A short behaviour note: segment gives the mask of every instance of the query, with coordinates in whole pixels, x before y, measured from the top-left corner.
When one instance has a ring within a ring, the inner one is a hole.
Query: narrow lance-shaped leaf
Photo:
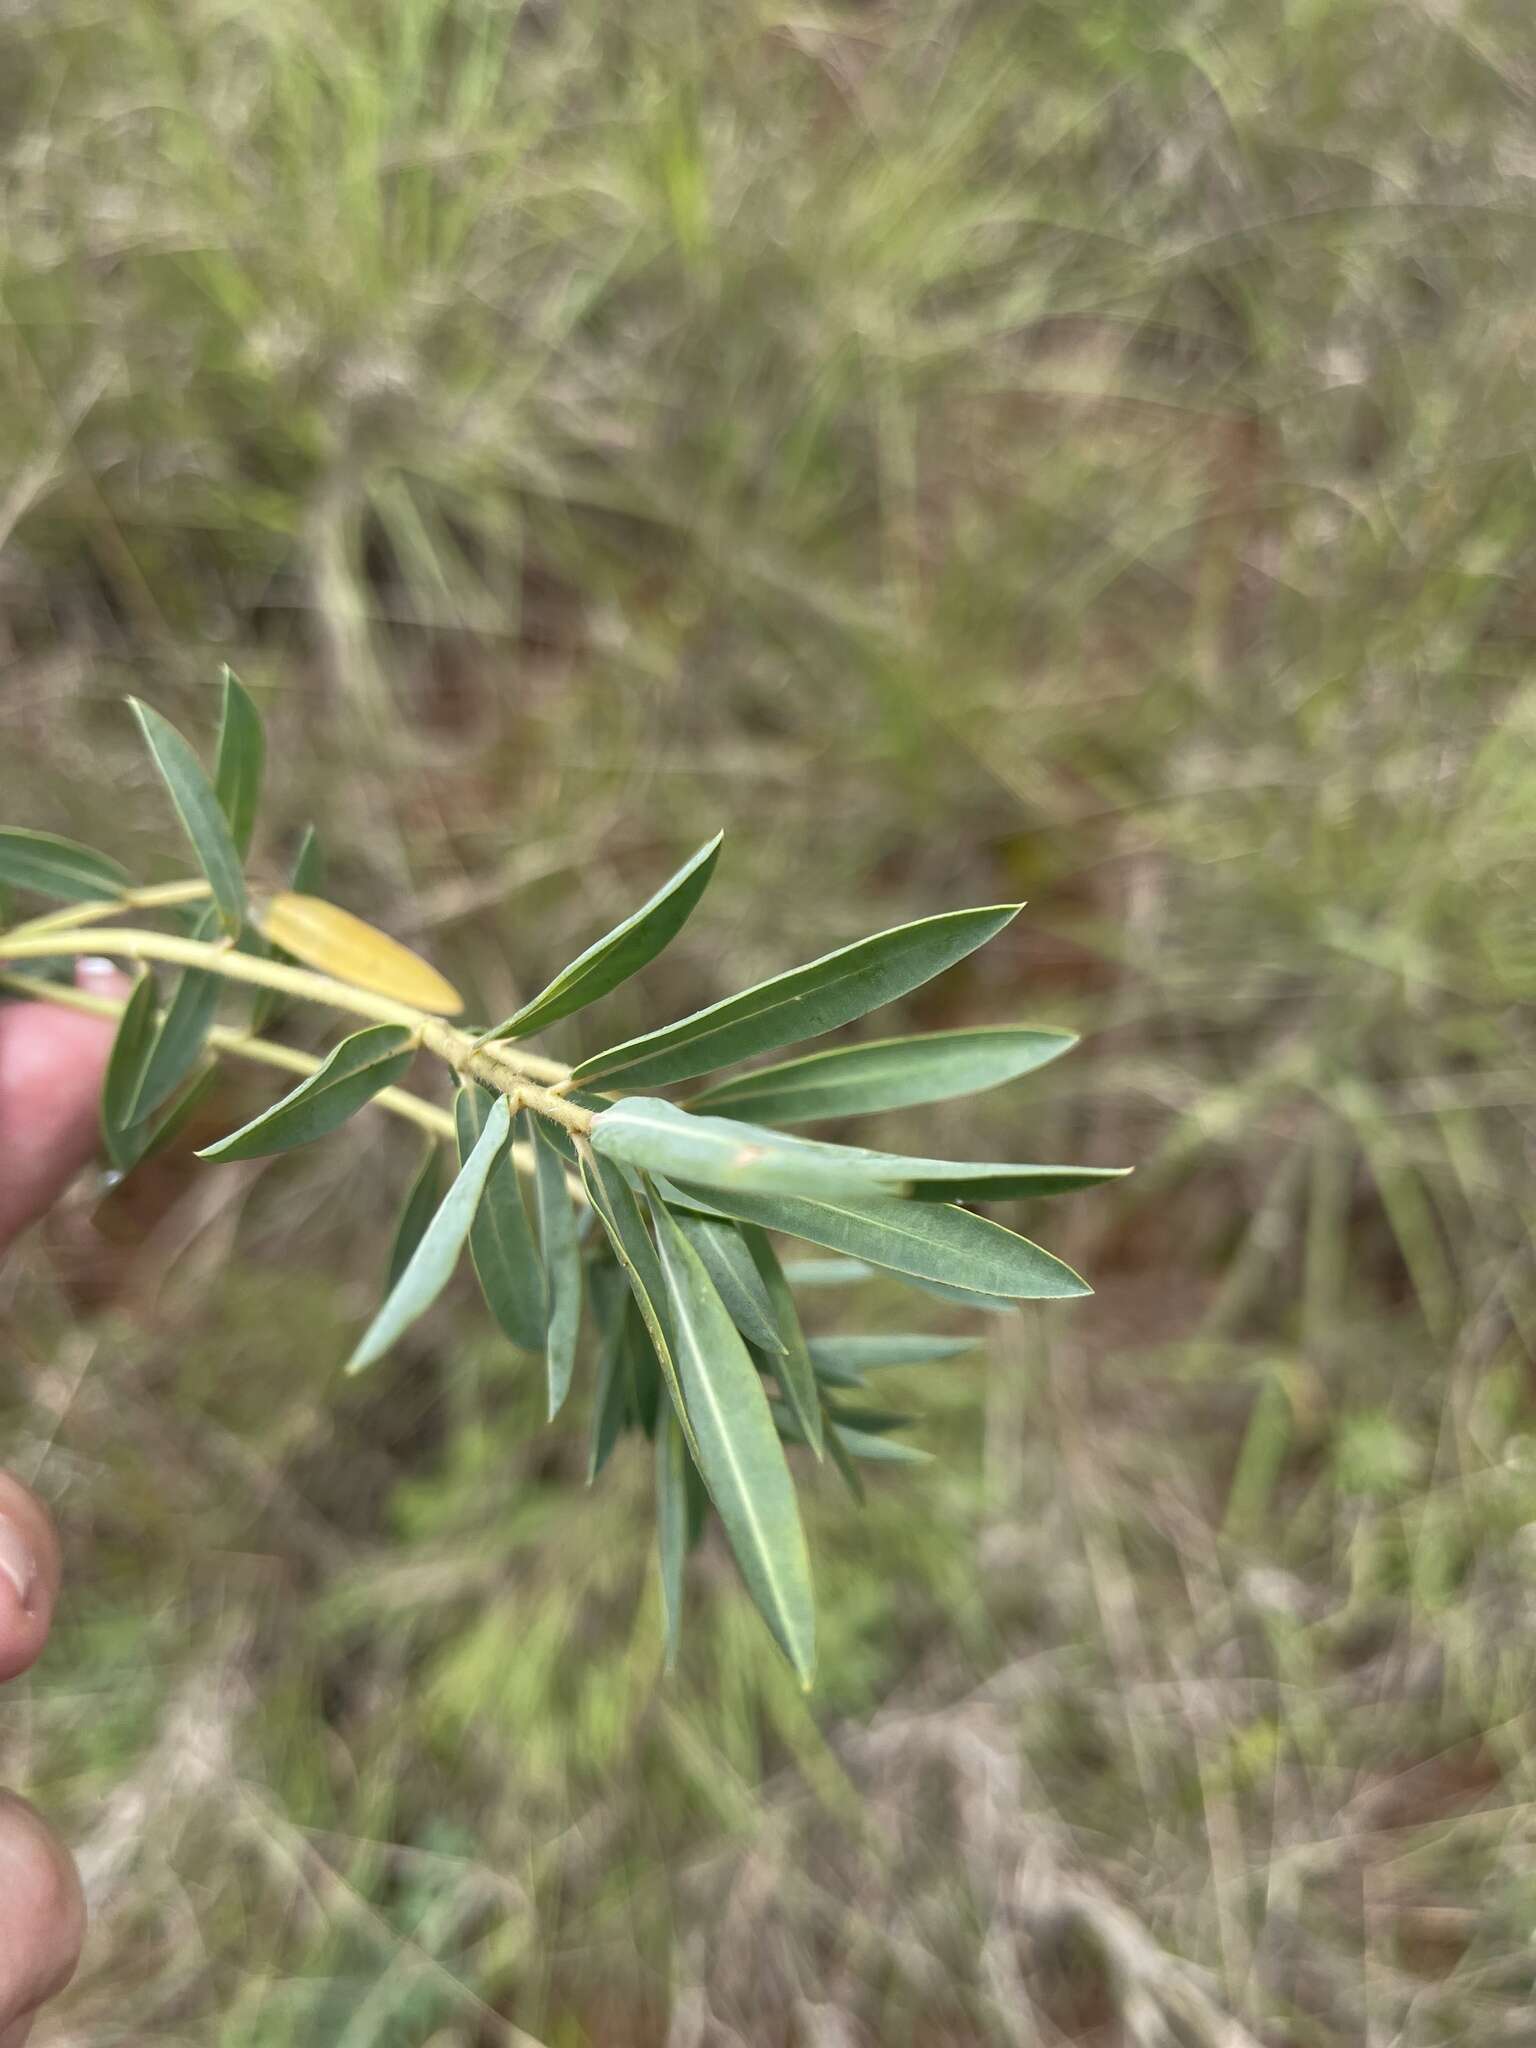
[[[594,1149],[628,1168],[703,1185],[811,1195],[856,1192],[872,1182],[866,1155],[856,1149],[824,1145],[724,1118],[696,1116],[659,1097],[626,1097],[594,1118],[589,1135]]]
[[[1075,1298],[1093,1291],[1063,1262],[1012,1231],[958,1207],[873,1194],[831,1202],[742,1191],[695,1190],[683,1183],[680,1192],[719,1212],[926,1280],[947,1281],[951,1275],[977,1293],[1031,1299]]]
[[[963,1287],[922,1275],[900,1273],[896,1277],[904,1284],[929,1296],[976,1312],[997,1315],[1011,1315],[1017,1312],[1016,1299]]]
[[[647,902],[562,970],[541,992],[506,1021],[484,1035],[482,1041],[528,1036],[605,996],[658,955],[682,927],[709,883],[724,835],[718,833],[689,859]]]
[[[638,1314],[621,1268],[603,1263],[592,1274],[592,1299],[601,1335],[589,1441],[587,1484],[592,1485],[603,1469],[625,1427],[631,1408],[630,1364],[628,1354],[630,1329],[638,1326]]]
[[[865,1504],[866,1492],[851,1455],[841,1441],[836,1424],[827,1419],[824,1423],[825,1444],[831,1460],[853,1499],[861,1507]]]
[[[210,1094],[219,1076],[217,1061],[210,1060],[192,1075],[180,1092],[173,1096],[151,1131],[148,1124],[142,1127],[147,1135],[139,1157],[142,1163],[160,1154],[176,1142]]]
[[[441,1162],[438,1142],[430,1140],[411,1183],[398,1220],[387,1266],[387,1287],[393,1288],[410,1262],[438,1205],[441,1187]]]
[[[133,1113],[155,1041],[155,986],[151,975],[141,975],[122,1012],[106,1070],[101,1101],[102,1132],[109,1159],[121,1171],[127,1171],[139,1160],[150,1137],[148,1123]]]
[[[674,1671],[680,1647],[686,1558],[689,1546],[686,1471],[688,1452],[676,1414],[670,1411],[660,1419],[655,1438],[655,1475],[658,1559],[662,1598],[666,1672],[670,1675]]]
[[[742,1226],[742,1238],[770,1300],[781,1339],[782,1355],[768,1361],[782,1392],[818,1460],[823,1456],[821,1397],[794,1300],[775,1253],[765,1233],[755,1225]]]
[[[129,1111],[136,1122],[152,1113],[178,1089],[198,1061],[217,1010],[221,989],[220,977],[190,968],[183,970],[157,1027],[152,1047],[141,1074],[137,1096]],[[218,929],[218,914],[209,906],[193,925],[192,937],[208,941]]]
[[[699,1254],[734,1322],[750,1344],[770,1355],[781,1354],[785,1348],[767,1289],[737,1226],[723,1220],[710,1219],[687,1211],[677,1217],[686,1236]]]
[[[240,857],[216,793],[193,749],[173,725],[152,707],[130,697],[129,702],[208,883],[226,931],[237,932],[245,918],[246,898]]]
[[[692,1014],[676,1023],[597,1054],[575,1069],[576,1078],[643,1087],[683,1080],[780,1045],[820,1035],[904,994],[950,966],[1000,931],[1017,915],[1018,905],[945,913],[880,933]]]
[[[812,1053],[719,1082],[692,1099],[687,1106],[774,1125],[868,1114],[970,1096],[1027,1074],[1068,1051],[1078,1040],[1072,1032],[1006,1026],[955,1030],[875,1041]]]
[[[1062,1193],[1123,1176],[1124,1169],[1083,1166],[960,1162],[893,1154],[799,1138],[734,1119],[697,1115],[661,1099],[641,1096],[624,1099],[596,1116],[590,1130],[593,1147],[624,1165],[692,1185],[828,1199],[868,1191],[898,1194],[921,1200],[1006,1199]]]
[[[214,789],[235,847],[241,858],[249,851],[260,801],[265,761],[265,736],[260,716],[248,692],[227,665],[223,672],[223,704],[215,767]]]
[[[862,1486],[848,1468],[846,1461],[851,1458],[907,1464],[925,1464],[933,1462],[932,1453],[883,1435],[828,1417],[826,1427],[826,1444],[856,1499],[862,1502],[864,1496]],[[775,1401],[770,1405],[774,1421],[783,1440],[794,1443],[805,1443],[805,1437],[798,1418],[784,1401]]]
[[[129,886],[130,876],[114,861],[81,844],[52,834],[16,828],[0,828],[0,883],[63,900],[82,902],[116,898]]]
[[[545,1287],[543,1272],[521,1188],[521,1178],[509,1150],[499,1158],[492,1169],[470,1234],[471,1257],[488,1308],[507,1337],[522,1350],[536,1352],[544,1349],[546,1330]],[[475,1082],[468,1082],[460,1089],[454,1105],[460,1163],[470,1156],[498,1097]]]
[[[829,1288],[862,1283],[876,1276],[876,1269],[862,1261],[846,1258],[808,1257],[783,1262],[783,1269],[790,1284],[796,1288]]]
[[[358,1031],[337,1045],[321,1067],[286,1096],[233,1133],[201,1150],[198,1156],[218,1161],[275,1155],[324,1136],[341,1125],[374,1096],[403,1077],[414,1055],[411,1030],[401,1025],[377,1025]]]
[[[653,1347],[654,1353],[691,1450],[697,1450],[675,1355],[675,1345],[663,1271],[635,1195],[617,1168],[582,1146],[580,1153],[580,1169],[584,1188],[625,1274]]]
[[[463,1164],[405,1268],[348,1361],[346,1371],[354,1374],[373,1364],[438,1297],[450,1279],[466,1240],[492,1167],[509,1140],[511,1119],[509,1103],[499,1096],[469,1157]]]
[[[677,1340],[677,1362],[697,1440],[699,1466],[751,1595],[804,1685],[809,1687],[814,1673],[814,1606],[808,1557],[792,1481],[761,1380],[697,1253],[660,1200],[651,1205]]]
[[[868,1461],[919,1465],[933,1462],[933,1453],[891,1437],[872,1433],[845,1422],[838,1421],[831,1424],[831,1434],[851,1458]]]
[[[547,1323],[545,1344],[548,1380],[548,1415],[552,1419],[564,1403],[573,1375],[582,1304],[582,1262],[564,1163],[545,1133],[543,1118],[532,1118],[536,1168],[536,1192],[546,1289]]]
[[[807,1348],[817,1375],[830,1382],[858,1383],[867,1372],[941,1362],[977,1349],[975,1337],[916,1334],[866,1335],[811,1338]]]
[[[279,892],[258,907],[257,921],[266,938],[306,966],[434,1015],[454,1015],[464,1007],[461,995],[435,968],[393,938],[336,905],[322,899],[293,891]]]

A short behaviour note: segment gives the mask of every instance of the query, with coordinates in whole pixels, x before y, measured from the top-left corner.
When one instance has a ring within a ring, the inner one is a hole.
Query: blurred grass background
[[[389,2048],[483,2044],[1374,2044],[1534,2041],[1536,1453],[1532,1411],[1533,557],[1532,409],[1536,26],[1523,0],[935,0],[931,6],[568,0],[17,0],[0,11],[0,763],[6,820],[77,833],[158,875],[176,844],[119,700],[131,688],[206,732],[224,658],[259,695],[274,739],[267,863],[318,818],[337,896],[427,949],[486,1015],[502,1014],[723,823],[721,877],[668,958],[556,1046],[587,1050],[904,916],[1021,893],[1031,906],[1003,941],[906,1005],[899,1023],[1065,1022],[1089,1036],[1070,1062],[1006,1095],[860,1129],[908,1148],[1139,1163],[1134,1181],[1028,1219],[1099,1287],[1095,1301],[994,1326],[981,1364],[909,1375],[940,1463],[879,1479],[866,1512],[811,1484],[823,1682],[803,1701],[716,1556],[698,1562],[682,1676],[662,1684],[643,1456],[585,1492],[583,1422],[540,1433],[528,1376],[461,1293],[376,1384],[338,1390],[335,1368],[372,1296],[411,1145],[374,1124],[268,1171],[158,1169],[63,1216],[3,1280],[3,1422],[12,1462],[58,1505],[74,1581],[62,1642],[0,1717],[3,1769],[71,1827],[97,1914],[88,1964],[42,2041]],[[858,1326],[913,1319],[877,1286]]]

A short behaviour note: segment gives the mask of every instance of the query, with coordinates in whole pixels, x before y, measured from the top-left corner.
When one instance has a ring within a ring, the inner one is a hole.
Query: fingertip
[[[8,1475],[0,1474],[0,1682],[15,1677],[32,1666],[47,1642],[59,1581],[61,1556],[50,1516],[35,1496]]]

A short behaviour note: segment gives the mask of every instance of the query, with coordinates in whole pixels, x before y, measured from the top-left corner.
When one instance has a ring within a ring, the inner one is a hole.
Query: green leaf
[[[1034,1071],[1078,1043],[1075,1033],[1005,1026],[955,1030],[886,1039],[809,1054],[718,1083],[691,1100],[688,1106],[777,1125],[866,1114],[947,1100],[978,1093]]]
[[[717,860],[724,834],[718,833],[689,859],[647,902],[567,966],[543,990],[513,1016],[484,1035],[482,1041],[527,1036],[605,996],[656,957],[683,926],[707,886]]]
[[[862,1507],[866,1499],[865,1489],[849,1451],[842,1442],[837,1425],[828,1422],[825,1432],[825,1442],[832,1461],[856,1503]]]
[[[146,1117],[174,1094],[199,1060],[219,1003],[221,984],[218,976],[188,967],[181,973],[169,1002],[156,1027],[154,1042],[139,1080],[138,1093],[128,1112],[134,1122]],[[199,940],[210,939],[218,929],[217,913],[208,906],[194,924],[190,935]]]
[[[916,1446],[882,1435],[869,1433],[845,1423],[837,1422],[832,1425],[832,1434],[851,1457],[868,1461],[899,1463],[912,1465],[933,1463],[933,1454]]]
[[[594,1118],[590,1134],[594,1148],[624,1165],[687,1185],[777,1193],[821,1199],[867,1191],[892,1193],[921,1200],[1004,1199],[1061,1193],[1123,1176],[1126,1168],[962,1162],[894,1154],[791,1137],[765,1126],[694,1114],[659,1098],[639,1096],[624,1099]]]
[[[223,671],[223,708],[217,750],[214,784],[216,797],[226,820],[233,845],[241,858],[249,851],[260,800],[265,760],[265,738],[261,718],[248,692],[226,664]]]
[[[129,875],[115,862],[85,846],[55,835],[18,828],[0,828],[0,882],[24,890],[70,901],[92,901],[100,898],[115,899],[130,885]]]
[[[151,975],[141,975],[121,1014],[104,1080],[101,1102],[102,1131],[109,1160],[121,1171],[128,1171],[141,1157],[150,1136],[148,1123],[133,1114],[156,1037],[156,989]]]
[[[320,843],[320,835],[312,825],[306,825],[299,839],[298,851],[293,855],[293,879],[288,885],[297,896],[323,896],[325,892],[325,849]]]
[[[212,1090],[220,1072],[217,1061],[211,1060],[191,1076],[187,1084],[171,1101],[164,1115],[156,1122],[141,1151],[139,1164],[156,1156],[173,1145]]]
[[[669,1410],[657,1427],[655,1441],[655,1476],[658,1552],[662,1596],[666,1673],[674,1672],[680,1646],[684,1587],[684,1568],[689,1545],[689,1507],[686,1471],[688,1452],[676,1414]]]
[[[422,1236],[418,1246],[346,1365],[347,1374],[355,1374],[378,1360],[441,1293],[451,1277],[465,1243],[491,1171],[510,1138],[511,1116],[507,1099],[499,1096],[475,1145]]]
[[[548,1377],[548,1416],[553,1420],[567,1396],[573,1375],[582,1304],[582,1262],[564,1162],[546,1134],[543,1118],[532,1118],[536,1168],[536,1195],[545,1278],[547,1312],[545,1345]]]
[[[1024,1163],[958,1162],[893,1156],[892,1164],[910,1171],[910,1177],[903,1180],[904,1191],[911,1199],[924,1202],[966,1202],[1040,1198],[1079,1190],[1128,1176],[1132,1169],[1122,1168]]]
[[[245,917],[245,891],[240,858],[219,801],[194,751],[172,724],[151,707],[130,696],[130,704],[209,884],[226,930],[237,933]]]
[[[786,1349],[777,1326],[772,1303],[737,1225],[684,1212],[677,1217],[687,1237],[697,1251],[739,1331],[751,1345],[773,1356]]]
[[[1016,1300],[999,1295],[962,1287],[921,1275],[903,1274],[897,1276],[901,1282],[931,1297],[980,1313],[1007,1315],[1016,1313]]]
[[[829,1258],[813,1257],[785,1261],[783,1267],[786,1278],[795,1288],[817,1288],[856,1284],[876,1277],[876,1269],[863,1261],[837,1257]]]
[[[237,1160],[274,1155],[323,1137],[338,1127],[380,1091],[403,1078],[415,1053],[410,1028],[399,1025],[379,1025],[364,1028],[337,1044],[322,1066],[282,1099],[226,1137],[201,1150],[199,1157],[216,1160]]]
[[[881,1434],[828,1418],[827,1445],[854,1497],[862,1503],[864,1496],[862,1485],[848,1467],[846,1460],[853,1458],[875,1461],[923,1464],[934,1462],[931,1453]],[[805,1443],[805,1437],[798,1418],[786,1403],[778,1400],[770,1405],[773,1419],[781,1437],[791,1443]],[[900,1418],[904,1424],[910,1424],[913,1418]]]
[[[813,1338],[809,1342],[809,1354],[818,1376],[832,1383],[857,1384],[867,1372],[943,1361],[977,1349],[976,1338],[919,1334],[870,1335]]]
[[[854,1148],[824,1145],[723,1118],[696,1116],[663,1099],[634,1095],[615,1104],[594,1118],[589,1135],[594,1149],[630,1168],[707,1186],[814,1195],[857,1192],[870,1184],[872,1158]]]
[[[782,1356],[767,1361],[818,1460],[823,1456],[822,1408],[812,1363],[792,1294],[770,1242],[760,1227],[743,1226],[742,1237],[771,1303],[782,1342]]]
[[[587,1196],[627,1277],[671,1399],[683,1427],[691,1451],[696,1445],[677,1363],[664,1274],[635,1195],[617,1167],[583,1147],[580,1153],[580,1169]]]
[[[677,1338],[677,1362],[698,1444],[699,1467],[755,1604],[807,1689],[814,1676],[814,1606],[808,1556],[793,1485],[761,1379],[700,1258],[659,1199],[651,1205]]]
[[[1013,920],[1020,905],[949,912],[877,934],[693,1014],[672,1025],[601,1052],[575,1068],[576,1080],[623,1081],[632,1088],[681,1081],[783,1044],[813,1037],[846,1023],[924,983],[978,947]]]
[[[441,1185],[441,1163],[438,1142],[429,1140],[399,1216],[387,1266],[387,1287],[392,1289],[401,1277],[418,1247],[438,1203]]]
[[[630,1416],[633,1403],[630,1355],[630,1333],[639,1329],[638,1314],[621,1268],[604,1263],[592,1273],[593,1306],[602,1334],[597,1367],[597,1382],[592,1411],[586,1483],[591,1486],[606,1464]]]
[[[530,1353],[544,1350],[547,1330],[544,1275],[524,1200],[518,1170],[509,1151],[498,1159],[492,1169],[470,1233],[471,1256],[483,1296],[497,1324],[515,1346]],[[460,1089],[454,1103],[460,1164],[469,1158],[499,1097],[471,1081]]]
[[[921,1279],[964,1285],[979,1293],[1030,1299],[1074,1298],[1093,1292],[1069,1267],[1028,1240],[994,1222],[949,1205],[911,1202],[885,1195],[872,1194],[830,1202],[751,1192],[710,1190],[705,1203],[743,1222],[755,1223]]]

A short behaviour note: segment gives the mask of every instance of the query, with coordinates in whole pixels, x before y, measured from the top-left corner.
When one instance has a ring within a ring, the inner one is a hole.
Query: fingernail
[[[29,1609],[37,1577],[37,1564],[30,1547],[16,1526],[5,1518],[0,1518],[0,1571],[13,1585],[23,1610]]]
[[[78,984],[87,986],[91,984],[101,985],[113,982],[117,979],[118,969],[113,961],[103,956],[83,956],[76,963],[76,978]]]

